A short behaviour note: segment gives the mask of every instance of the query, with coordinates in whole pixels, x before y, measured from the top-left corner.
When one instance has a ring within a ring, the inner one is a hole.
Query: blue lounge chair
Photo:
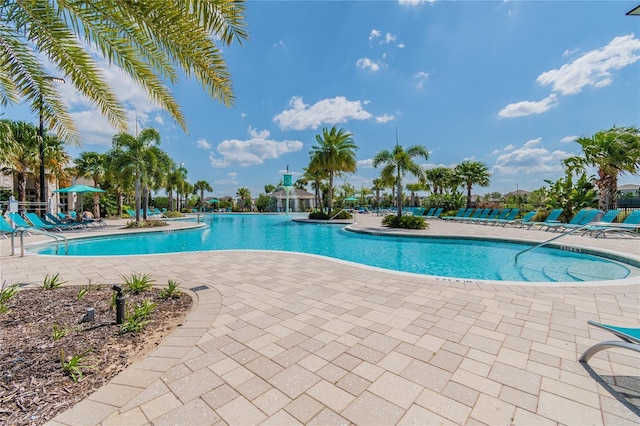
[[[426,215],[426,217],[427,219],[432,218],[440,218],[440,214],[442,214],[443,210],[443,208],[437,208],[433,214]]]
[[[479,223],[485,224],[490,222],[498,218],[499,217],[505,217],[507,213],[508,213],[510,209],[503,209],[503,210],[496,208],[492,209],[491,209],[487,215],[481,217],[476,220],[472,221],[472,223],[481,224]]]
[[[463,217],[469,209],[464,208],[460,208],[454,216],[443,216],[442,219],[445,220],[452,220],[456,218]]]
[[[12,225],[2,216],[0,214],[0,234],[3,238],[7,238],[6,235],[12,233],[14,229]]]
[[[555,230],[560,230],[560,232],[564,232],[570,229],[573,229],[581,227],[591,222],[595,221],[596,218],[603,215],[605,213],[601,210],[595,209],[583,209],[578,212],[570,222],[566,223],[551,223],[547,225],[546,231],[553,230],[555,233]]]
[[[25,212],[25,217],[34,227],[50,231],[54,231],[58,232],[63,230],[61,227],[54,225],[45,223],[38,215],[32,212]]]
[[[527,213],[520,219],[515,219],[510,222],[507,222],[502,225],[505,226],[508,224],[520,227],[522,227],[530,223],[534,223],[530,221],[537,213],[537,211],[531,211]]]
[[[580,362],[588,362],[593,355],[602,350],[610,348],[622,348],[640,352],[640,328],[619,327],[595,322],[593,321],[588,321],[588,324],[601,328],[610,332],[619,337],[622,341],[617,340],[613,341],[606,341],[595,344],[586,350],[579,359]]]
[[[435,213],[436,208],[430,208],[426,214],[425,213],[425,217],[429,217],[433,216],[434,211]]]
[[[609,225],[598,222],[587,228],[585,233],[589,232],[590,236],[595,232],[595,239],[601,236],[605,237],[608,232],[623,232],[635,235],[640,233],[640,210],[634,210],[620,223],[612,223]]]
[[[486,218],[489,213],[491,212],[491,208],[485,208],[483,209],[479,208],[474,211],[473,214],[465,218],[461,218],[461,220],[460,221],[468,223],[472,223],[476,220],[483,218]]]
[[[525,223],[524,219],[521,223],[521,227],[527,226],[527,230],[534,226],[542,227],[547,225],[551,223],[559,223],[558,219],[562,213],[564,209],[553,209],[544,221],[539,221],[527,222]]]
[[[28,229],[31,228],[35,228],[31,224],[27,223],[23,217],[20,214],[16,213],[8,213],[7,216],[12,223],[13,223],[14,227],[20,227]]]
[[[503,219],[502,215],[495,219],[485,224],[489,224],[494,226],[499,225],[506,225],[506,224],[515,220],[520,212],[521,208],[515,208],[511,209],[504,209],[507,210],[506,214]]]
[[[45,217],[46,219],[50,224],[58,226],[62,228],[63,227],[66,229],[78,229],[86,227],[81,223],[73,222],[66,222],[59,219],[55,216],[47,212]]]

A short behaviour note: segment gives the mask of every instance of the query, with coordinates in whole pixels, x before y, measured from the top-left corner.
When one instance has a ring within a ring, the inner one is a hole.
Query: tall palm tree
[[[403,147],[397,143],[392,151],[382,150],[375,155],[373,161],[373,166],[377,167],[382,164],[385,164],[381,172],[382,179],[387,179],[391,176],[395,176],[397,188],[397,215],[402,217],[402,179],[407,173],[411,173],[420,181],[424,181],[424,172],[421,166],[416,163],[412,158],[421,157],[428,161],[429,155],[428,151],[424,146],[418,145],[411,146],[405,151]]]
[[[194,188],[196,191],[200,191],[200,206],[202,210],[204,207],[204,193],[205,191],[212,192],[213,190],[212,186],[207,181],[203,180],[199,180],[194,184]]]
[[[144,164],[145,164],[142,183],[143,208],[144,220],[147,220],[149,205],[149,201],[151,190],[155,191],[165,187],[168,174],[174,166],[173,160],[169,157],[167,153],[161,149],[156,145],[151,145],[144,153],[145,159]]]
[[[568,158],[563,162],[570,170],[581,169],[591,166],[597,169],[597,177],[594,182],[599,191],[599,208],[606,211],[617,208],[617,187],[618,175],[625,173],[637,174],[640,170],[640,130],[635,127],[614,127],[608,130],[597,132],[591,137],[581,137],[576,140],[582,147],[583,155]]]
[[[245,187],[242,187],[237,190],[236,197],[237,195],[240,199],[242,211],[244,212],[244,209],[246,200],[250,200],[251,198],[251,194],[249,189]]]
[[[90,177],[93,181],[93,186],[97,187],[104,177],[106,170],[106,155],[100,153],[89,151],[81,153],[79,157],[74,161],[76,165],[76,173],[78,177]],[[93,200],[94,205],[93,209],[93,213],[96,218],[100,218],[99,193],[93,193]]]
[[[473,185],[478,185],[482,187],[487,187],[490,183],[490,173],[487,166],[483,162],[465,160],[454,168],[454,172],[467,190],[467,200],[466,207],[470,209],[471,203],[471,193]]]
[[[418,182],[414,183],[410,183],[406,185],[406,187],[410,192],[410,197],[411,201],[410,202],[412,207],[417,207],[415,202],[416,200],[416,192],[424,190],[427,190],[428,186],[424,183]]]
[[[4,173],[11,173],[17,177],[18,187],[18,201],[22,203],[26,202],[26,194],[27,178],[29,175],[34,176],[32,171],[38,169],[39,160],[38,141],[37,137],[38,131],[37,127],[27,122],[17,121],[3,120],[4,125],[7,130],[5,137],[0,145],[0,163],[5,164]]]
[[[328,214],[330,217],[333,204],[333,186],[334,177],[344,172],[356,172],[356,161],[355,152],[359,148],[353,141],[352,134],[348,133],[343,129],[338,130],[334,125],[330,130],[323,128],[322,135],[316,135],[317,145],[312,146],[310,154],[311,159],[309,167],[312,170],[317,170],[325,172],[328,176],[329,181],[327,202]]]
[[[314,203],[316,208],[322,209],[323,205],[322,200],[322,181],[328,178],[327,173],[319,168],[317,163],[311,162],[307,168],[303,168],[305,180],[311,181],[311,185],[314,190]]]
[[[135,177],[135,186],[136,222],[140,222],[141,198],[141,188],[143,176],[147,166],[147,161],[151,154],[149,150],[151,147],[160,143],[160,133],[155,129],[151,128],[147,128],[142,130],[138,136],[136,137],[126,133],[121,133],[113,136],[113,147],[121,151],[117,158],[121,162],[120,166],[123,168],[129,168],[133,173]]]
[[[126,131],[126,111],[105,79],[93,55],[94,51],[118,67],[146,91],[149,98],[169,113],[186,130],[186,122],[179,106],[165,82],[176,83],[182,71],[186,76],[194,76],[210,97],[228,106],[234,102],[230,76],[220,49],[215,43],[227,45],[247,39],[244,18],[245,8],[241,0],[218,0],[214,1],[178,0],[96,1],[87,7],[87,1],[23,1],[9,0],[3,2],[0,17],[0,57],[8,59],[0,62],[0,106],[25,100],[34,112],[41,109],[44,118],[61,138],[79,140],[72,119],[53,82],[47,77],[45,58],[61,71],[73,86],[93,103],[108,120],[122,132]]]

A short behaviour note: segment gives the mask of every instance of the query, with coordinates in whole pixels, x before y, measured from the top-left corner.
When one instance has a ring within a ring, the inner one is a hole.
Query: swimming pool
[[[414,238],[368,235],[346,231],[335,225],[300,223],[292,221],[290,216],[272,215],[206,215],[207,227],[183,231],[159,232],[81,239],[69,242],[69,255],[92,256],[130,255],[215,250],[233,250],[240,249],[289,251],[320,255],[386,269],[434,276],[467,279],[542,282],[593,281],[623,279],[631,274],[631,268],[611,260],[587,254],[542,247],[523,254],[516,265],[515,254],[531,246],[513,242],[444,237]],[[49,247],[37,251],[42,254],[54,254],[55,248]]]

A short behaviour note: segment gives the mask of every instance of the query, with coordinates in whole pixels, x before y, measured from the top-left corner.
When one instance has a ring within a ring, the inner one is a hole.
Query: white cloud
[[[574,48],[576,49],[568,49],[563,52],[563,56],[570,56],[579,51],[579,48]]]
[[[364,69],[369,69],[374,72],[380,70],[380,64],[366,57],[357,60],[356,65],[358,67]]]
[[[315,129],[325,124],[330,124],[345,123],[348,119],[359,120],[368,120],[373,116],[364,109],[362,101],[349,101],[344,96],[339,96],[334,98],[324,99],[311,106],[304,103],[302,97],[292,97],[288,104],[293,108],[284,111],[274,117],[273,121],[277,123],[281,130],[287,130],[292,129],[295,130]]]
[[[430,74],[424,71],[418,71],[414,76],[418,81],[417,86],[418,88],[422,88],[424,84],[424,82],[428,77],[429,75]]]
[[[211,151],[209,158],[212,167],[227,167],[232,165],[239,166],[248,166],[265,163],[264,160],[275,159],[287,153],[299,151],[304,145],[302,142],[293,140],[277,141],[268,139],[271,133],[267,130],[258,131],[250,127],[248,128],[249,139],[244,141],[235,139],[222,141],[216,148],[221,157],[218,157]]]
[[[373,29],[370,33],[368,38],[369,38],[370,41],[372,41],[377,38],[381,36],[381,32],[379,30]]]
[[[553,174],[562,172],[564,169],[562,161],[573,154],[560,150],[550,151],[541,145],[541,138],[537,138],[526,142],[520,148],[507,150],[498,156],[492,170],[495,175],[541,175],[539,179],[543,180],[545,174]],[[512,148],[512,146],[508,146],[505,148]]]
[[[398,45],[397,43],[397,47],[401,49],[405,48],[407,46],[403,43],[399,43]]]
[[[196,143],[197,147],[201,149],[211,149],[211,144],[207,142],[207,140],[203,138],[204,139],[199,139]]]
[[[580,136],[566,136],[560,140],[560,142],[565,143],[575,142],[579,137]]]
[[[545,112],[557,104],[557,95],[552,94],[542,100],[537,102],[533,101],[523,101],[507,105],[499,112],[498,116],[504,118],[510,118],[526,116],[534,114],[539,114]]]
[[[357,167],[360,168],[373,168],[373,158],[369,158],[369,159],[358,160],[357,163]]]
[[[385,115],[375,117],[375,121],[378,123],[384,123],[395,120],[395,116],[387,114],[383,114]]]
[[[388,44],[396,40],[396,35],[389,33],[387,33],[383,42],[384,44]]]
[[[286,47],[286,44],[281,40],[273,44],[273,47],[277,47],[275,48],[282,47]]]
[[[436,0],[398,0],[399,5],[411,6],[415,6],[420,5],[426,2],[432,4],[436,2]]]
[[[538,76],[536,81],[543,85],[551,85],[554,91],[567,95],[577,94],[586,86],[600,88],[611,84],[612,80],[611,71],[623,68],[640,60],[640,39],[634,38],[633,34],[614,38],[610,43],[602,48],[590,51],[569,63],[564,65],[558,69],[547,71]]]

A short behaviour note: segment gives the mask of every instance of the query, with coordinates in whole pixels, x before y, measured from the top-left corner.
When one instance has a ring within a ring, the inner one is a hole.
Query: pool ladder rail
[[[517,265],[519,256],[527,252],[541,247],[549,243],[559,239],[567,235],[569,235],[575,232],[583,230],[586,228],[591,226],[604,224],[605,223],[593,222],[581,226],[576,228],[571,229],[543,242],[533,246],[521,251],[515,255],[514,261]]]
[[[68,255],[68,239],[64,236],[48,232],[45,230],[35,227],[27,228],[23,227],[19,227],[14,229],[11,233],[11,256],[15,255],[15,235],[19,233],[20,243],[20,257],[24,257],[24,233],[31,234],[31,233],[35,234],[42,235],[49,237],[55,240],[56,244],[56,249],[55,254],[58,255],[60,242],[64,242],[65,248],[65,255]]]

